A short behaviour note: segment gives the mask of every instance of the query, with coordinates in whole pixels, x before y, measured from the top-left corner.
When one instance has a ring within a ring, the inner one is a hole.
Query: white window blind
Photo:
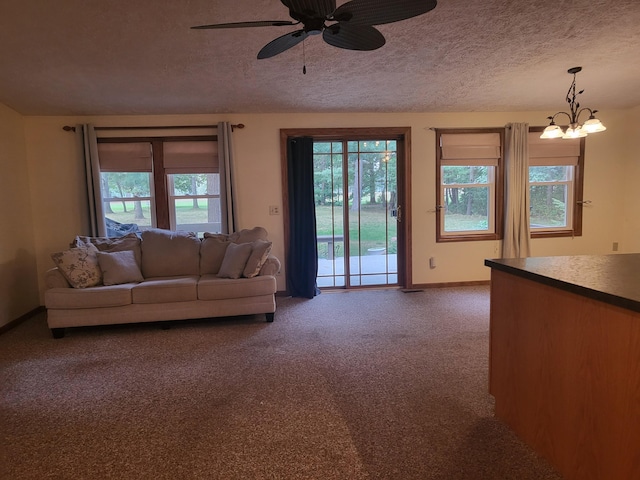
[[[497,166],[501,155],[501,139],[499,133],[463,133],[447,134],[443,133],[440,137],[441,141],[441,161],[442,165],[462,166]]]
[[[98,143],[98,152],[100,168],[102,172],[152,172],[152,155],[151,144],[147,142],[132,142],[130,143]]]
[[[219,170],[218,157],[218,143],[214,141],[172,141],[163,143],[163,164],[166,174],[191,173],[217,173]]]
[[[560,138],[554,139],[541,139],[538,131],[528,133],[529,151],[529,162],[530,166],[556,166],[563,165],[576,166],[580,157],[581,145],[581,139],[564,139]]]

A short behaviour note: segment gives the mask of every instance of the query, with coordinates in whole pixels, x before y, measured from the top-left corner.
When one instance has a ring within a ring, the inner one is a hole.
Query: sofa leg
[[[54,339],[59,339],[64,337],[65,333],[65,329],[63,328],[52,328],[51,331],[52,335]]]
[[[266,318],[266,322],[270,323],[274,321],[274,315],[275,315],[272,311],[271,313],[267,313],[265,314]]]

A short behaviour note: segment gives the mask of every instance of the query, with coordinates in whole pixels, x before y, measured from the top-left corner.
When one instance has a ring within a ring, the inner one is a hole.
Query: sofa
[[[148,322],[158,322],[204,318],[265,314],[267,323],[273,321],[276,308],[275,295],[277,289],[275,275],[280,271],[280,261],[271,254],[271,243],[264,228],[257,227],[228,234],[205,233],[202,239],[193,233],[151,229],[114,238],[77,236],[66,250],[51,254],[55,266],[45,273],[45,305],[47,312],[47,322],[54,338],[62,338],[69,327]]]

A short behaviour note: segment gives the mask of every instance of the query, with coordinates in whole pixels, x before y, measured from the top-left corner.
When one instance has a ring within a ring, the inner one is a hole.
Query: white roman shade
[[[152,155],[151,144],[148,142],[131,142],[129,143],[98,143],[97,147],[98,151],[100,172],[152,172]]]
[[[541,139],[539,132],[529,132],[528,136],[529,150],[529,166],[554,166],[565,165],[576,166],[579,160],[581,149],[581,138],[571,139],[556,138],[554,139]]]
[[[191,173],[215,173],[219,172],[218,152],[218,143],[214,141],[172,141],[163,143],[163,164],[166,174]]]
[[[440,136],[441,142],[441,164],[449,166],[497,166],[501,155],[501,139],[499,133],[444,133]]]

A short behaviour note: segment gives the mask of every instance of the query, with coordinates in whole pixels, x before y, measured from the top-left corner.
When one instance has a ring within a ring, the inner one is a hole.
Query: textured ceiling
[[[256,60],[257,52],[268,42],[299,27],[271,27],[217,30],[190,30],[190,26],[213,23],[261,20],[290,20],[287,9],[279,0],[63,0],[0,0],[0,102],[25,115],[159,114],[274,112],[408,112],[561,110],[572,77],[565,72],[572,66],[582,66],[577,87],[584,89],[583,104],[599,110],[640,106],[640,0],[439,0],[435,10],[415,18],[378,27],[387,39],[386,45],[374,52],[353,52],[329,46],[319,37],[311,37],[303,43],[273,58]],[[305,56],[307,75],[301,74]]]

